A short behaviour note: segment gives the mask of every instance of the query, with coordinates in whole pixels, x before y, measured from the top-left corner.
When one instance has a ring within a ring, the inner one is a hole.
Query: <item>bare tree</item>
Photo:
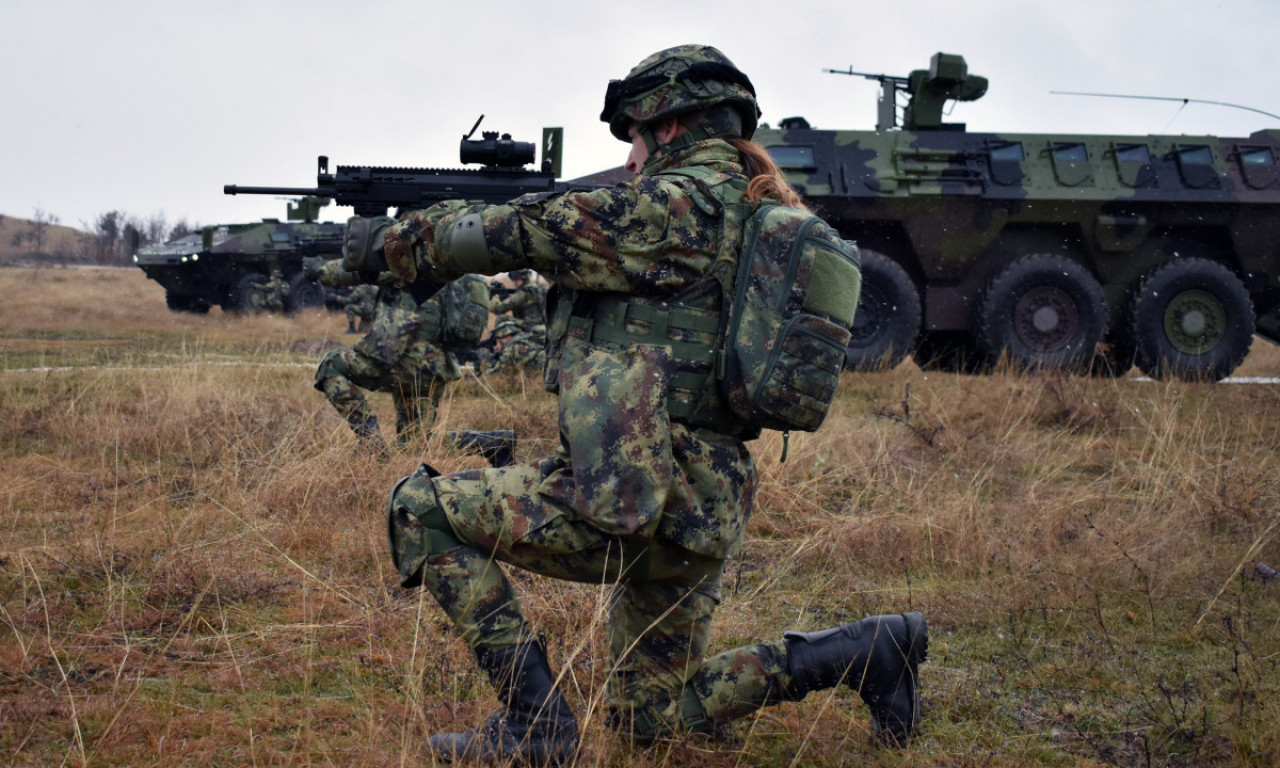
[[[35,207],[30,230],[27,237],[30,244],[32,253],[44,253],[44,243],[48,226],[58,224],[60,220],[56,215],[50,214],[37,207]]]
[[[190,225],[184,217],[175,222],[168,234],[168,240],[175,240],[198,231],[200,228],[199,224]]]
[[[142,230],[143,237],[146,244],[156,244],[165,242],[165,237],[168,230],[167,225],[167,221],[164,213],[161,211],[152,215],[143,223]]]

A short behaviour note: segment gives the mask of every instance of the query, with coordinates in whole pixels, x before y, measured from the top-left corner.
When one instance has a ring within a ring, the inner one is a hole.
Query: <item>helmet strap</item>
[[[706,123],[694,128],[688,129],[665,144],[658,144],[653,136],[652,131],[646,128],[639,134],[644,138],[651,158],[661,155],[666,156],[705,140],[716,138],[730,138],[737,134],[720,133]]]

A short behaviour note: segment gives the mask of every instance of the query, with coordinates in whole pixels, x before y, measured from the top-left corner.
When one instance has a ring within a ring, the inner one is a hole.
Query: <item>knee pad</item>
[[[323,392],[324,388],[323,384],[326,379],[333,378],[346,377],[346,371],[340,355],[339,350],[330,350],[321,360],[315,372],[314,388]]]
[[[433,482],[433,470],[424,464],[414,473],[401,479],[393,488],[390,494],[388,508],[388,534],[393,562],[400,576],[401,587],[409,588],[422,585],[422,567],[431,556],[443,553],[461,546],[443,509]]]

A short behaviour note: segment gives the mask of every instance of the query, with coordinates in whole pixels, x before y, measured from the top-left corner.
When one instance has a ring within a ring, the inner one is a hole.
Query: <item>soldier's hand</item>
[[[318,281],[323,271],[326,260],[320,256],[310,256],[302,258],[302,273],[307,280]]]
[[[351,272],[381,272],[387,269],[383,248],[386,230],[396,221],[390,217],[384,216],[368,218],[355,216],[349,219],[345,231],[343,248],[342,269]]]

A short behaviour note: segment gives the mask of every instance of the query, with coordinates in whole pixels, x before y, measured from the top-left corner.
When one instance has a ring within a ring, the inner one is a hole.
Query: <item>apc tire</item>
[[[258,273],[247,273],[238,278],[229,293],[227,302],[223,304],[223,310],[238,313],[252,312],[252,304],[250,296],[253,286],[267,282],[267,277]]]
[[[287,313],[292,313],[304,309],[323,308],[325,304],[325,295],[324,288],[316,281],[308,280],[304,274],[298,272],[290,280],[290,286],[289,297],[285,308]]]
[[[1086,371],[1098,346],[1105,336],[1107,316],[1103,291],[1097,280],[1079,262],[1054,254],[1032,254],[1013,261],[991,279],[983,293],[979,309],[978,340],[980,349],[993,361],[1005,356],[1015,368],[1025,370],[1059,369],[1070,372]]]
[[[987,360],[971,336],[965,332],[950,331],[948,332],[926,332],[920,336],[912,353],[913,360],[920,369],[925,372],[936,371],[966,374],[979,374],[987,371]]]
[[[1229,376],[1244,359],[1250,348],[1255,328],[1252,302],[1241,280],[1227,267],[1208,259],[1194,257],[1171,260],[1155,268],[1144,277],[1134,293],[1128,314],[1129,332],[1137,350],[1137,364],[1145,374],[1157,379],[1173,378],[1190,381],[1218,381]]]
[[[904,268],[888,257],[876,251],[861,250],[861,293],[855,315],[851,338],[846,351],[846,369],[858,371],[888,370],[894,368],[910,354],[921,326],[921,302],[916,286]]]

